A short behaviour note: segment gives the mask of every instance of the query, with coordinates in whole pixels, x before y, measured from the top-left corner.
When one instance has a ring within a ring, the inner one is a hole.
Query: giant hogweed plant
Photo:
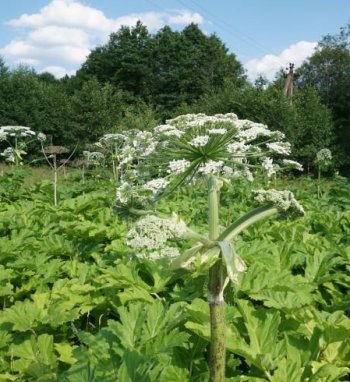
[[[112,165],[113,176],[116,181],[122,180],[126,172],[128,172],[130,176],[131,171],[145,155],[149,154],[153,151],[156,144],[153,140],[153,135],[149,132],[141,131],[137,129],[132,129],[122,133],[114,133],[106,134],[99,139],[99,141],[95,143],[95,146],[101,150],[107,160]]]
[[[42,133],[36,133],[28,127],[24,126],[0,126],[0,142],[4,142],[8,145],[3,151],[0,155],[4,157],[5,161],[11,164],[19,165],[23,163],[23,158],[27,153],[25,150],[29,143],[36,140],[43,142],[46,140],[46,136]]]
[[[326,148],[323,148],[317,152],[314,162],[317,167],[318,171],[317,191],[318,197],[319,199],[321,196],[321,175],[322,171],[326,171],[331,166],[332,162],[332,154],[330,150]]]
[[[152,146],[139,162],[142,169],[140,173],[152,177],[140,184],[140,177],[124,178],[117,190],[116,212],[125,216],[129,213],[136,215],[144,215],[127,234],[127,244],[134,250],[137,257],[155,260],[166,257],[170,258],[174,269],[182,267],[192,269],[199,264],[208,271],[208,302],[210,310],[210,325],[211,337],[209,367],[210,371],[210,381],[223,382],[225,377],[225,313],[224,290],[229,281],[237,285],[239,273],[246,270],[247,266],[235,250],[234,241],[241,232],[256,222],[279,213],[287,214],[291,213],[304,214],[303,208],[289,191],[266,190],[254,190],[255,200],[263,205],[250,211],[225,228],[221,227],[219,218],[220,194],[224,182],[234,182],[238,178],[245,178],[251,182],[254,178],[254,173],[263,171],[271,177],[279,167],[302,169],[300,164],[294,161],[281,159],[291,153],[291,145],[284,141],[284,134],[278,131],[271,131],[267,126],[246,120],[239,120],[234,113],[211,116],[200,114],[182,115],[154,128]],[[174,215],[170,218],[159,215],[150,208],[161,195],[191,182],[200,182],[205,185],[208,191],[208,234],[202,234],[188,227],[178,216]],[[195,243],[183,253],[179,252],[177,244],[178,240],[191,240]]]

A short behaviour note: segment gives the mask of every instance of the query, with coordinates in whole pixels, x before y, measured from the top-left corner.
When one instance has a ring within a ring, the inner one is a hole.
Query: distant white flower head
[[[46,135],[40,132],[39,132],[37,136],[37,139],[42,142],[45,142],[46,140]]]
[[[126,136],[123,134],[115,133],[117,134],[110,133],[108,134],[106,134],[101,138],[99,140],[100,145],[105,146],[111,146],[120,145],[124,143],[126,139]]]
[[[318,151],[316,157],[316,162],[319,163],[330,163],[332,160],[332,154],[330,150],[326,148],[325,148]]]
[[[83,155],[90,164],[96,165],[101,164],[101,162],[105,159],[105,155],[103,153],[96,151],[91,151],[93,152],[87,151],[83,151]]]

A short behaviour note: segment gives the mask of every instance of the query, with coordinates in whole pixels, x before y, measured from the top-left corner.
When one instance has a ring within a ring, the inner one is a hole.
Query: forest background
[[[195,24],[190,24],[181,31],[175,31],[167,26],[152,35],[140,21],[133,27],[123,27],[111,34],[107,43],[93,49],[76,74],[57,79],[50,73],[36,73],[32,67],[21,66],[11,69],[4,60],[0,57],[0,125],[22,125],[31,127],[34,131],[46,133],[53,144],[73,147],[78,144],[78,155],[87,144],[95,142],[104,134],[117,132],[134,128],[146,130],[180,114],[200,112],[210,114],[234,112],[242,119],[248,119],[267,124],[270,128],[283,131],[293,146],[293,158],[298,160],[309,170],[313,170],[316,153],[323,148],[329,148],[333,154],[335,167],[346,175],[350,171],[350,23],[342,28],[338,34],[324,36],[313,53],[296,71],[293,100],[283,94],[285,73],[279,71],[271,83],[261,76],[253,84],[249,82],[243,66],[216,35],[207,35]],[[34,147],[31,154],[35,155]]]

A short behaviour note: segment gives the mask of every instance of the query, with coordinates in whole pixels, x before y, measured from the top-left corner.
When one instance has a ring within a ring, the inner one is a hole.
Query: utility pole
[[[293,92],[293,88],[294,70],[294,65],[293,63],[289,63],[289,68],[286,68],[286,70],[290,70],[289,71],[285,77],[285,80],[284,93],[290,101],[291,104],[292,102]]]

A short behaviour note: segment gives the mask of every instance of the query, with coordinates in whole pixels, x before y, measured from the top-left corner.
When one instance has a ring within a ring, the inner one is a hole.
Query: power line
[[[201,9],[203,13],[209,14],[217,20],[214,24],[220,23],[219,27],[227,31],[235,37],[237,37],[246,44],[258,49],[266,54],[270,54],[276,57],[283,67],[285,64],[281,59],[268,48],[257,41],[251,37],[220,18],[212,12],[206,8],[199,4],[194,0],[188,0],[197,7]],[[198,10],[192,8],[185,3],[181,0],[177,0],[180,4],[191,9],[192,11],[197,12]]]

